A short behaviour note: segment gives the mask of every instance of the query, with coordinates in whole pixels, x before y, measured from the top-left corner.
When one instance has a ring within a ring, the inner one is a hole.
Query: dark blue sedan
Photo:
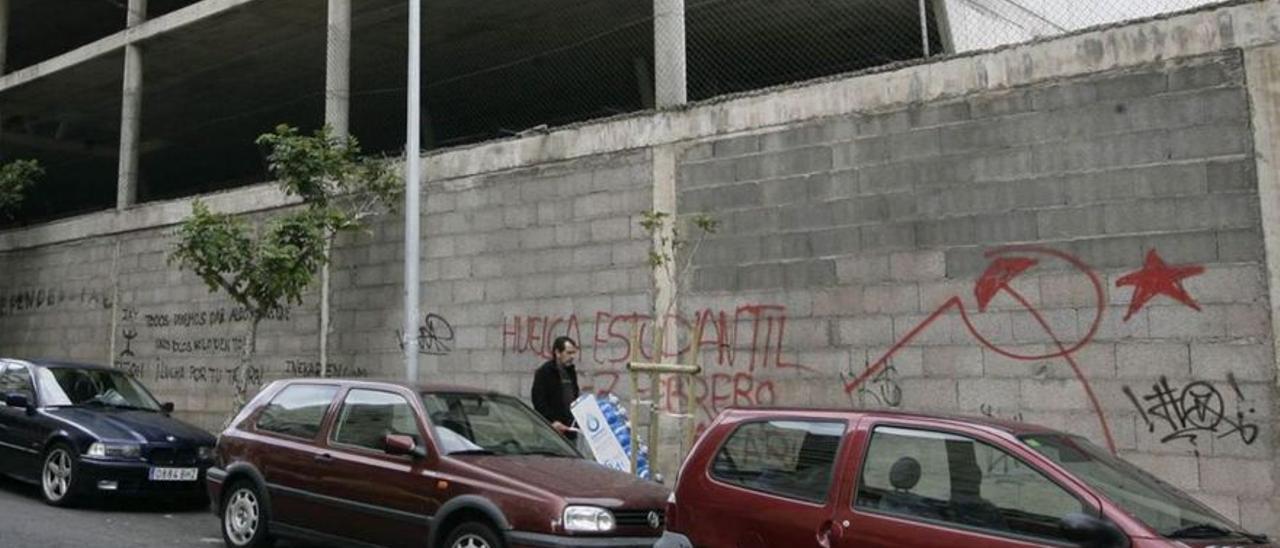
[[[195,499],[203,496],[204,472],[212,463],[215,438],[205,431],[170,417],[173,404],[160,404],[138,380],[121,371],[101,366],[55,362],[0,359],[0,473],[38,484],[47,503],[62,506],[103,494],[152,495]]]

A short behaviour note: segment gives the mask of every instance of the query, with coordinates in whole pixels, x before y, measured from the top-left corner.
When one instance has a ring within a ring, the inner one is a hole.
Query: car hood
[[[184,443],[202,445],[213,445],[216,439],[206,431],[158,412],[104,408],[60,407],[45,410],[47,414],[88,432],[100,440],[107,440],[163,443]]]
[[[459,460],[564,498],[570,502],[589,503],[611,508],[632,508],[659,509],[664,507],[669,490],[662,485],[611,469],[588,459],[528,455],[524,456],[461,456]]]

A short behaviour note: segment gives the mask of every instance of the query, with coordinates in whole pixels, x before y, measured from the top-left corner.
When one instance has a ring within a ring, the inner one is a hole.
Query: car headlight
[[[563,520],[565,530],[572,532],[609,532],[615,528],[616,522],[612,513],[603,508],[588,506],[569,506],[564,509]]]
[[[141,446],[138,444],[114,443],[93,443],[89,448],[87,455],[92,457],[107,458],[137,458],[141,456]]]
[[[199,446],[198,449],[198,459],[204,461],[209,460],[213,460],[215,457],[215,448],[212,446]]]

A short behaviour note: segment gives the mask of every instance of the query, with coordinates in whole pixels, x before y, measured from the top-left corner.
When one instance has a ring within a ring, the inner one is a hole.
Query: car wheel
[[[226,545],[238,548],[256,548],[270,546],[272,541],[267,533],[267,522],[263,499],[256,485],[250,482],[240,482],[230,486],[225,493],[222,505],[221,520],[223,537]]]
[[[59,506],[70,506],[78,500],[78,457],[74,449],[64,443],[55,443],[46,452],[42,460],[41,477],[41,491],[45,501],[50,505]]]
[[[457,527],[452,531],[445,544],[446,548],[503,548],[504,545],[494,530],[487,525],[477,522],[465,522]]]

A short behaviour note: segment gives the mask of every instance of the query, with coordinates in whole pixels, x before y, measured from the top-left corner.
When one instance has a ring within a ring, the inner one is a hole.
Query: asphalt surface
[[[44,504],[37,487],[0,476],[0,546],[18,548],[78,548],[153,547],[160,548],[223,547],[219,521],[206,506],[190,503],[180,506],[154,501],[124,500],[110,500],[70,509],[57,508]],[[280,541],[278,548],[309,548],[313,545]]]

